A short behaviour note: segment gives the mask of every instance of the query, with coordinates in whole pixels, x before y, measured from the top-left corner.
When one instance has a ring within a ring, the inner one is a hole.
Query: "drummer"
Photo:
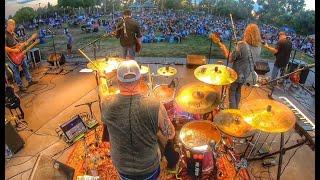
[[[157,140],[157,133],[159,129],[167,139],[173,139],[175,135],[175,130],[173,125],[169,119],[166,111],[163,105],[157,100],[151,97],[142,96],[139,86],[141,76],[139,66],[135,60],[129,60],[120,63],[117,70],[117,78],[120,90],[120,94],[110,97],[102,103],[102,120],[106,125],[109,133],[111,146],[111,158],[120,176],[120,179],[158,179],[160,172],[160,152]]]
[[[241,98],[241,89],[242,85],[246,83],[247,79],[250,75],[250,73],[253,69],[254,64],[252,63],[260,58],[261,49],[260,44],[261,46],[261,39],[259,27],[255,24],[248,24],[244,32],[243,40],[238,42],[235,50],[230,56],[230,60],[233,64],[232,68],[237,72],[238,78],[236,81],[231,84],[230,88],[229,97],[230,105],[229,107],[233,109],[237,109]],[[221,42],[219,38],[212,38],[213,42],[217,43],[222,51],[225,57],[228,57],[229,52],[226,46]],[[248,59],[252,56],[252,62]]]

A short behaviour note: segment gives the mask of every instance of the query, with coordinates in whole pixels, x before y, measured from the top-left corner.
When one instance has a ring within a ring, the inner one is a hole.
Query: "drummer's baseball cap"
[[[140,71],[140,70],[139,66],[137,62],[133,60],[126,60],[128,61],[124,61],[119,64],[117,70],[117,77],[120,82],[129,83],[139,80],[141,76]]]

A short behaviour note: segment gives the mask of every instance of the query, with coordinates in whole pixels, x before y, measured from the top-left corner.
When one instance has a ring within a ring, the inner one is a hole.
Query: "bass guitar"
[[[14,49],[18,48],[19,49],[25,49],[22,51],[17,53],[11,52],[12,53],[7,53],[10,61],[14,64],[17,65],[21,65],[23,60],[24,60],[26,52],[27,52],[40,42],[40,40],[38,39],[30,45],[29,44],[31,41],[37,38],[38,38],[38,34],[34,33],[26,42],[25,45],[24,45],[20,43],[13,47]],[[26,49],[25,46],[28,46]]]

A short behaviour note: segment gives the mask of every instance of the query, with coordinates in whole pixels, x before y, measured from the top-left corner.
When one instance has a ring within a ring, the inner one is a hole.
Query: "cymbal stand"
[[[90,102],[77,105],[74,107],[84,106],[82,105],[87,105],[89,109],[90,115],[90,119],[93,119],[94,117],[92,109],[92,104],[98,101],[99,100],[94,100],[96,101],[92,101]]]
[[[252,142],[249,142],[243,155],[244,157],[250,145],[252,146],[252,147],[247,157],[246,157],[248,160],[251,155],[257,144],[259,140],[261,135],[261,131],[259,131],[258,135],[254,143],[252,145]],[[254,137],[254,135],[252,139],[253,141]]]

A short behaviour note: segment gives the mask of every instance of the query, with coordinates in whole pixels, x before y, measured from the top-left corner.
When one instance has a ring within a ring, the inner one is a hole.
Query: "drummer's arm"
[[[158,125],[162,133],[165,137],[169,139],[173,139],[175,135],[175,129],[167,114],[167,112],[163,104],[161,104],[159,109],[158,118]]]

